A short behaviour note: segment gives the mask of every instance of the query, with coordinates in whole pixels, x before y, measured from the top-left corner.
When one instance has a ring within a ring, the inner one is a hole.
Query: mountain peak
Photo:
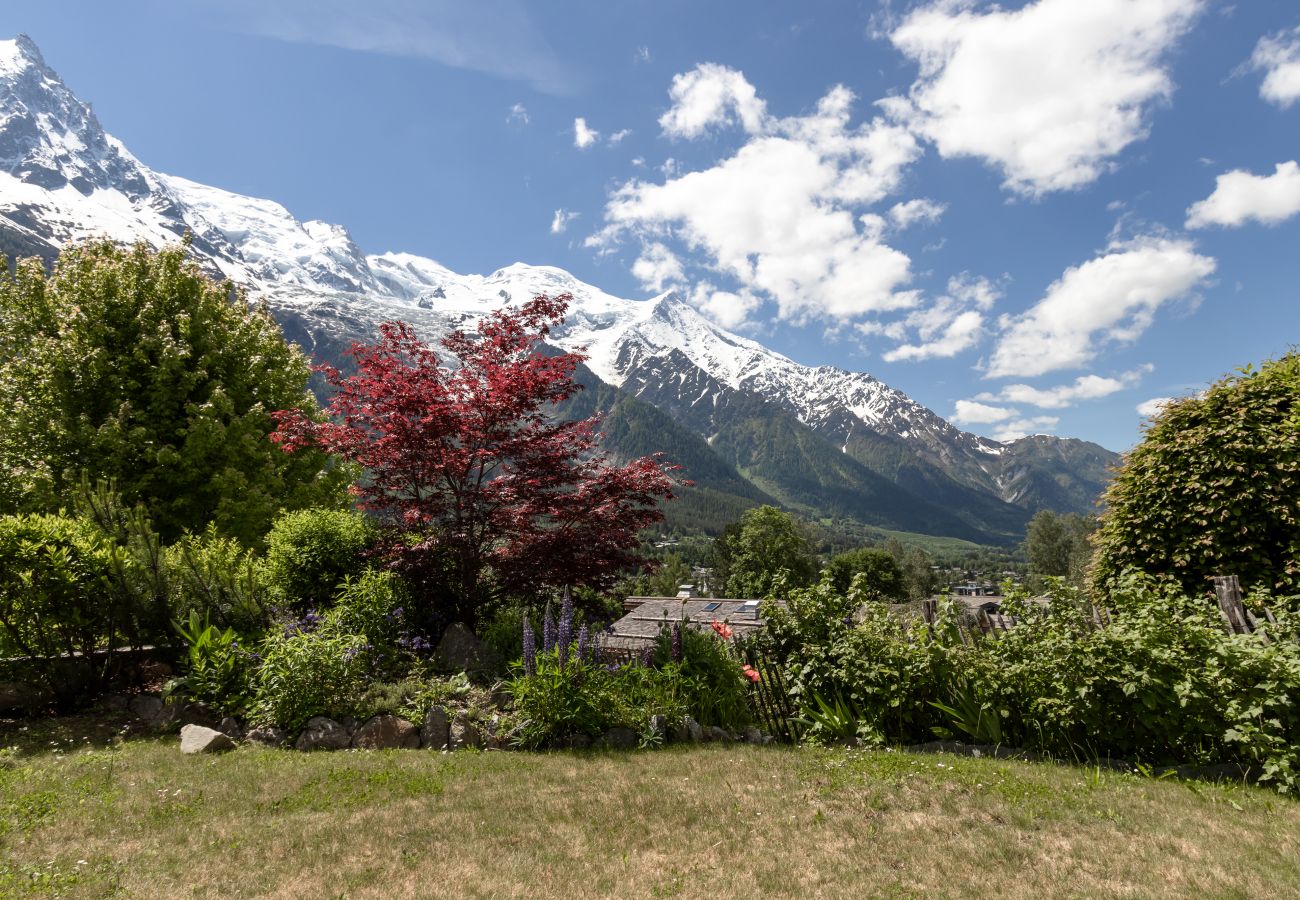
[[[45,67],[45,61],[36,43],[27,34],[21,33],[11,40],[0,40],[0,72],[10,71],[29,66]]]
[[[0,41],[0,168],[23,181],[54,191],[69,185],[85,196],[102,188],[116,188],[133,200],[146,198],[151,187],[139,163],[115,140],[106,134],[89,105],[78,99],[53,70],[47,66],[37,45],[22,33],[10,41]]]

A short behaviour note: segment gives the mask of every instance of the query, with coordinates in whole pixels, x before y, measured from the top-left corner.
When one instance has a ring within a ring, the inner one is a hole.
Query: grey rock
[[[339,724],[351,735],[355,733],[362,723],[359,719],[351,716],[345,716],[338,720]]]
[[[420,731],[420,742],[422,747],[427,749],[442,750],[448,747],[450,737],[449,720],[445,709],[440,706],[432,706],[426,715],[423,726]]]
[[[731,736],[726,730],[718,726],[710,726],[706,731],[706,740],[713,742],[727,743],[731,741]]]
[[[687,733],[686,738],[689,742],[698,743],[704,739],[704,732],[699,723],[690,716],[683,717],[683,726]]]
[[[245,736],[247,742],[275,748],[286,746],[288,742],[288,735],[284,730],[274,726],[258,726],[249,730]]]
[[[774,736],[765,734],[761,736],[761,743],[764,747],[772,744],[776,741]]]
[[[587,735],[583,734],[576,734],[557,739],[552,745],[556,749],[564,750],[569,749],[584,749],[590,747],[592,743],[591,738]]]
[[[690,741],[691,737],[690,732],[684,721],[678,723],[672,727],[668,736],[672,742],[683,743]]]
[[[230,737],[219,731],[201,725],[187,724],[182,727],[180,735],[180,749],[183,754],[214,753],[224,752],[235,749],[236,745]]]
[[[491,688],[491,702],[499,709],[507,709],[513,700],[513,696],[510,691],[508,685],[503,681],[497,681]]]
[[[340,750],[348,748],[350,744],[350,733],[340,723],[326,717],[312,717],[295,743],[295,748],[301,751]]]
[[[668,720],[665,715],[657,714],[650,717],[649,724],[650,732],[662,739],[668,737]]]
[[[217,728],[217,730],[225,734],[236,741],[242,740],[244,736],[244,730],[237,719],[233,717],[227,716],[222,718]]]
[[[436,654],[443,665],[454,671],[483,672],[492,668],[492,653],[464,624],[456,623],[448,627],[439,643]]]
[[[606,732],[600,741],[601,746],[613,749],[633,749],[637,747],[639,739],[638,735],[634,730],[624,727],[615,727]]]
[[[449,749],[454,750],[470,748],[481,748],[483,744],[482,734],[476,726],[468,721],[468,717],[465,711],[458,712],[449,729]]]
[[[192,724],[199,725],[218,730],[223,717],[203,704],[192,702],[177,704],[169,704],[167,708],[171,710],[169,722],[175,722],[185,725]]]
[[[140,694],[132,697],[128,704],[128,708],[131,713],[151,724],[158,720],[164,711],[165,705],[160,697],[150,694]]]
[[[395,716],[384,714],[375,716],[358,728],[352,738],[352,747],[358,749],[414,749],[419,747],[420,743],[419,731],[413,723]]]
[[[757,727],[751,726],[745,729],[743,737],[744,741],[749,744],[761,744],[763,736],[762,732]]]
[[[129,709],[131,698],[129,695],[121,693],[109,694],[103,701],[103,705],[106,709],[113,710],[125,710]]]

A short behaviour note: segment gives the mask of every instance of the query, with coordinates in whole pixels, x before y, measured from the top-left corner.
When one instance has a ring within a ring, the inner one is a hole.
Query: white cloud
[[[1001,424],[990,434],[994,439],[1003,442],[1009,442],[1021,439],[1032,434],[1052,433],[1059,423],[1059,417],[1051,416],[1037,416],[1033,417],[1015,419]]]
[[[889,210],[890,218],[897,228],[905,229],[916,223],[929,224],[937,222],[946,210],[946,204],[940,203],[924,198],[919,198],[897,203]]]
[[[608,139],[608,143],[613,146],[618,144],[632,133],[630,129],[623,129],[609,135]]]
[[[671,285],[684,282],[685,274],[681,261],[665,244],[654,242],[643,247],[641,254],[632,267],[632,273],[644,287],[656,293],[661,292]]]
[[[954,423],[968,425],[992,424],[1001,422],[1020,416],[1018,410],[992,406],[969,400],[957,400],[955,406],[955,410],[951,418]]]
[[[1160,306],[1190,294],[1216,270],[1216,260],[1196,253],[1191,241],[1164,237],[1145,237],[1126,242],[1113,242],[1101,256],[1065,271],[1034,307],[1018,317],[1004,317],[1000,323],[1003,331],[986,373],[987,377],[1036,376],[1053,371],[1086,365],[1093,359],[1104,342],[1132,342],[1148,328]]]
[[[1200,0],[1039,0],[1012,11],[995,5],[979,12],[971,0],[936,0],[910,13],[889,36],[896,48],[919,64],[919,76],[907,96],[879,101],[890,114],[934,143],[942,157],[979,157],[1003,170],[1006,188],[1030,196],[1081,187],[1099,177],[1125,147],[1146,136],[1148,107],[1171,96],[1173,88],[1162,60],[1204,4]]]
[[[460,0],[318,0],[224,0],[219,4],[205,4],[204,14],[214,17],[222,26],[245,33],[291,42],[330,46],[344,49],[434,60],[446,65],[528,82],[541,91],[560,94],[571,93],[577,80],[570,69],[554,52],[534,20],[534,13],[523,0],[496,0],[490,3],[467,3]]]
[[[1069,407],[1080,401],[1098,399],[1105,397],[1134,386],[1139,383],[1143,375],[1152,370],[1149,365],[1139,369],[1124,373],[1116,378],[1088,375],[1078,377],[1073,383],[1043,389],[1024,384],[1006,385],[997,394],[985,393],[977,395],[976,400],[1018,403],[1049,409],[1061,409]]]
[[[901,340],[908,330],[916,331],[919,342],[901,345],[883,354],[884,361],[917,361],[933,358],[949,358],[976,345],[986,333],[984,315],[1002,294],[995,284],[987,279],[963,273],[949,280],[946,294],[938,298],[927,308],[914,311],[900,322],[891,323],[880,330],[888,336]]]
[[[518,102],[513,104],[506,119],[506,123],[516,125],[525,126],[530,123],[530,116],[524,104]]]
[[[1013,441],[1034,433],[1043,433],[1053,429],[1059,424],[1059,416],[1023,416],[1018,409],[992,406],[968,400],[957,400],[951,420],[956,424],[964,426],[996,426],[988,430],[993,438],[1000,441]]]
[[[1136,411],[1145,418],[1150,418],[1159,414],[1167,404],[1173,401],[1173,398],[1167,397],[1155,397],[1141,403],[1136,406]]]
[[[600,133],[588,126],[585,118],[581,117],[574,118],[573,126],[574,132],[574,146],[580,149],[586,149],[595,143],[600,137]]]
[[[767,117],[765,103],[757,97],[756,91],[741,72],[715,63],[704,63],[689,72],[674,76],[670,90],[673,105],[658,121],[666,136],[681,138],[696,138],[711,128],[738,120],[744,130],[752,134],[762,131]]]
[[[551,234],[560,234],[565,232],[569,223],[579,217],[580,213],[563,210],[562,208],[555,210],[550,227]]]
[[[733,329],[745,327],[753,314],[761,304],[761,300],[749,291],[733,292],[718,290],[709,282],[702,282],[695,287],[690,296],[690,302],[710,318],[724,328]]]
[[[1294,29],[1261,38],[1255,48],[1250,61],[1252,68],[1266,72],[1260,86],[1260,96],[1284,108],[1288,107],[1300,98],[1300,25]]]
[[[605,211],[606,227],[588,239],[590,247],[607,247],[631,235],[644,244],[674,239],[693,252],[702,268],[735,280],[740,288],[762,301],[773,300],[780,318],[797,322],[822,317],[842,320],[915,306],[917,294],[904,289],[912,276],[908,256],[880,242],[884,219],[861,210],[898,189],[904,169],[920,154],[920,147],[906,129],[877,119],[855,127],[849,123],[853,94],[844,87],[833,88],[808,115],[785,118],[769,117],[762,100],[739,72],[709,63],[673,80],[673,107],[660,119],[666,133],[678,137],[698,136],[726,123],[737,123],[747,136],[739,151],[708,169],[681,173],[677,163],[666,163],[662,185],[633,179],[612,192]]]
[[[1213,226],[1238,227],[1252,220],[1268,225],[1274,225],[1300,213],[1300,165],[1295,160],[1277,164],[1273,175],[1259,176],[1243,170],[1236,170],[1217,176],[1215,189],[1209,197],[1192,205],[1187,212],[1186,227],[1192,229]]]
[[[651,60],[652,56],[649,46],[642,45],[637,47],[634,53],[634,61],[642,63],[648,62]]]

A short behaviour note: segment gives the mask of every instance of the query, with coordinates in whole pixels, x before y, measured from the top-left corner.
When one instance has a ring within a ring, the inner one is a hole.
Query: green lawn
[[[183,757],[174,737],[109,741],[113,727],[106,719],[80,718],[3,726],[0,743],[11,748],[0,762],[0,896],[428,897],[1089,896],[1300,897],[1300,804],[1262,789],[1148,779],[1085,768],[889,752],[714,746],[633,753],[534,754],[413,751],[308,755],[248,748],[220,757]]]

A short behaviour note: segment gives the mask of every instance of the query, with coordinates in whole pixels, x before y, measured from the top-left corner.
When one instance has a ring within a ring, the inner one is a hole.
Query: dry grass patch
[[[221,757],[182,757],[173,738],[55,751],[41,735],[26,735],[0,773],[0,895],[186,897],[400,897],[925,896],[1300,896],[1300,804],[1256,788],[1156,781],[1085,768],[896,753],[735,747],[674,748],[652,753],[533,754],[396,752],[307,755],[245,748]]]

